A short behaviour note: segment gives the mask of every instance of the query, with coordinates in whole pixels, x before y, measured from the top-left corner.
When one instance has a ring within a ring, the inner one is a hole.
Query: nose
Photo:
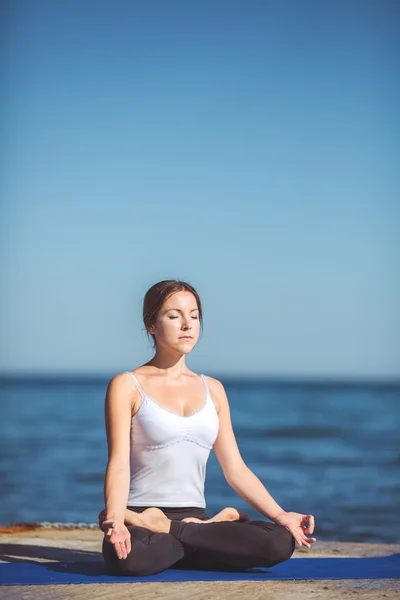
[[[191,324],[190,319],[191,318],[187,317],[183,319],[182,329],[186,331],[187,330],[191,329]]]

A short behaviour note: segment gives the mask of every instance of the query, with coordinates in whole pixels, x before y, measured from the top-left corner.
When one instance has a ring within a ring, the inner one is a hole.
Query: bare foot
[[[210,523],[212,522],[235,521],[245,521],[249,519],[248,515],[241,513],[234,508],[230,507],[226,507],[209,520],[203,521],[199,519],[189,517],[182,520],[188,522]]]
[[[171,522],[159,508],[152,507],[145,510],[141,513],[133,513],[137,516],[135,520],[141,523],[134,523],[146,528],[155,533],[169,533],[170,529]]]
[[[135,512],[128,509],[125,510],[124,521],[125,525],[145,527],[151,531],[159,533],[164,532],[168,533],[170,528],[171,521],[167,518],[161,510],[154,507],[151,507],[140,513]],[[106,514],[105,510],[103,509],[98,516],[100,528],[103,521],[105,520]]]
[[[138,524],[137,521],[136,517],[137,517],[139,513],[136,513],[127,509],[125,511],[124,520],[124,524],[127,525],[134,525]],[[99,512],[98,517],[98,522],[100,527],[100,529],[103,522],[106,518],[106,513],[105,509],[103,509]]]
[[[141,513],[137,513],[126,508],[124,519],[125,525],[138,526],[144,527],[154,532],[164,532],[168,533],[170,528],[170,521],[160,509],[153,507],[147,509]],[[240,513],[237,509],[230,507],[226,507],[212,518],[205,521],[193,517],[189,517],[182,519],[183,522],[206,523],[229,521],[245,521],[249,520],[248,514]],[[100,526],[106,515],[105,510],[102,510],[98,516]]]

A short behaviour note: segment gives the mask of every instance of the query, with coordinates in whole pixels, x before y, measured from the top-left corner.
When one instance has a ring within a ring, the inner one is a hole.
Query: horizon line
[[[259,381],[283,383],[304,383],[327,384],[367,384],[371,385],[375,384],[400,385],[400,376],[396,375],[336,374],[313,374],[307,373],[303,374],[285,373],[248,373],[244,372],[230,373],[225,373],[224,372],[211,374],[218,379],[238,382],[251,379],[255,382]],[[80,371],[0,371],[0,380],[26,380],[28,379],[52,381],[57,380],[102,381],[113,378],[117,373],[106,372]]]

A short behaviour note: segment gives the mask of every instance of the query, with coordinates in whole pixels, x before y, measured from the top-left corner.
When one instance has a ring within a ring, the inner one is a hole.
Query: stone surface
[[[335,598],[400,599],[400,579],[393,580],[350,580],[320,581],[202,582],[158,583],[141,583],[26,586],[0,587],[0,598],[16,600],[39,599],[63,600],[67,599],[82,600],[125,600],[136,598],[143,600],[187,600],[207,600],[216,599],[237,600],[241,599],[262,600],[269,598],[274,600],[315,599],[333,600]],[[98,560],[102,541],[102,533],[98,530],[80,528],[76,529],[18,527],[20,528],[4,528],[0,535],[0,561],[15,560],[49,561]],[[294,558],[315,557],[357,557],[382,556],[400,552],[400,545],[395,545],[331,542],[316,542],[312,549],[301,548],[295,551]]]

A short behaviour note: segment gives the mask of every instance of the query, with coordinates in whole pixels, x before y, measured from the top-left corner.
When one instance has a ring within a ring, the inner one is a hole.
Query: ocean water
[[[316,537],[321,540],[331,540],[400,543],[399,507],[400,503],[400,383],[372,384],[277,381],[222,378],[230,400],[233,424],[242,457],[285,510],[315,514]],[[0,484],[1,488],[0,523],[48,521],[65,522],[96,522],[99,509],[103,507],[103,480],[107,454],[103,417],[103,407],[107,378],[6,378],[0,379]],[[234,506],[255,518],[260,517],[226,483],[215,457],[211,454],[207,469],[206,492],[208,514],[213,514],[225,506]]]

